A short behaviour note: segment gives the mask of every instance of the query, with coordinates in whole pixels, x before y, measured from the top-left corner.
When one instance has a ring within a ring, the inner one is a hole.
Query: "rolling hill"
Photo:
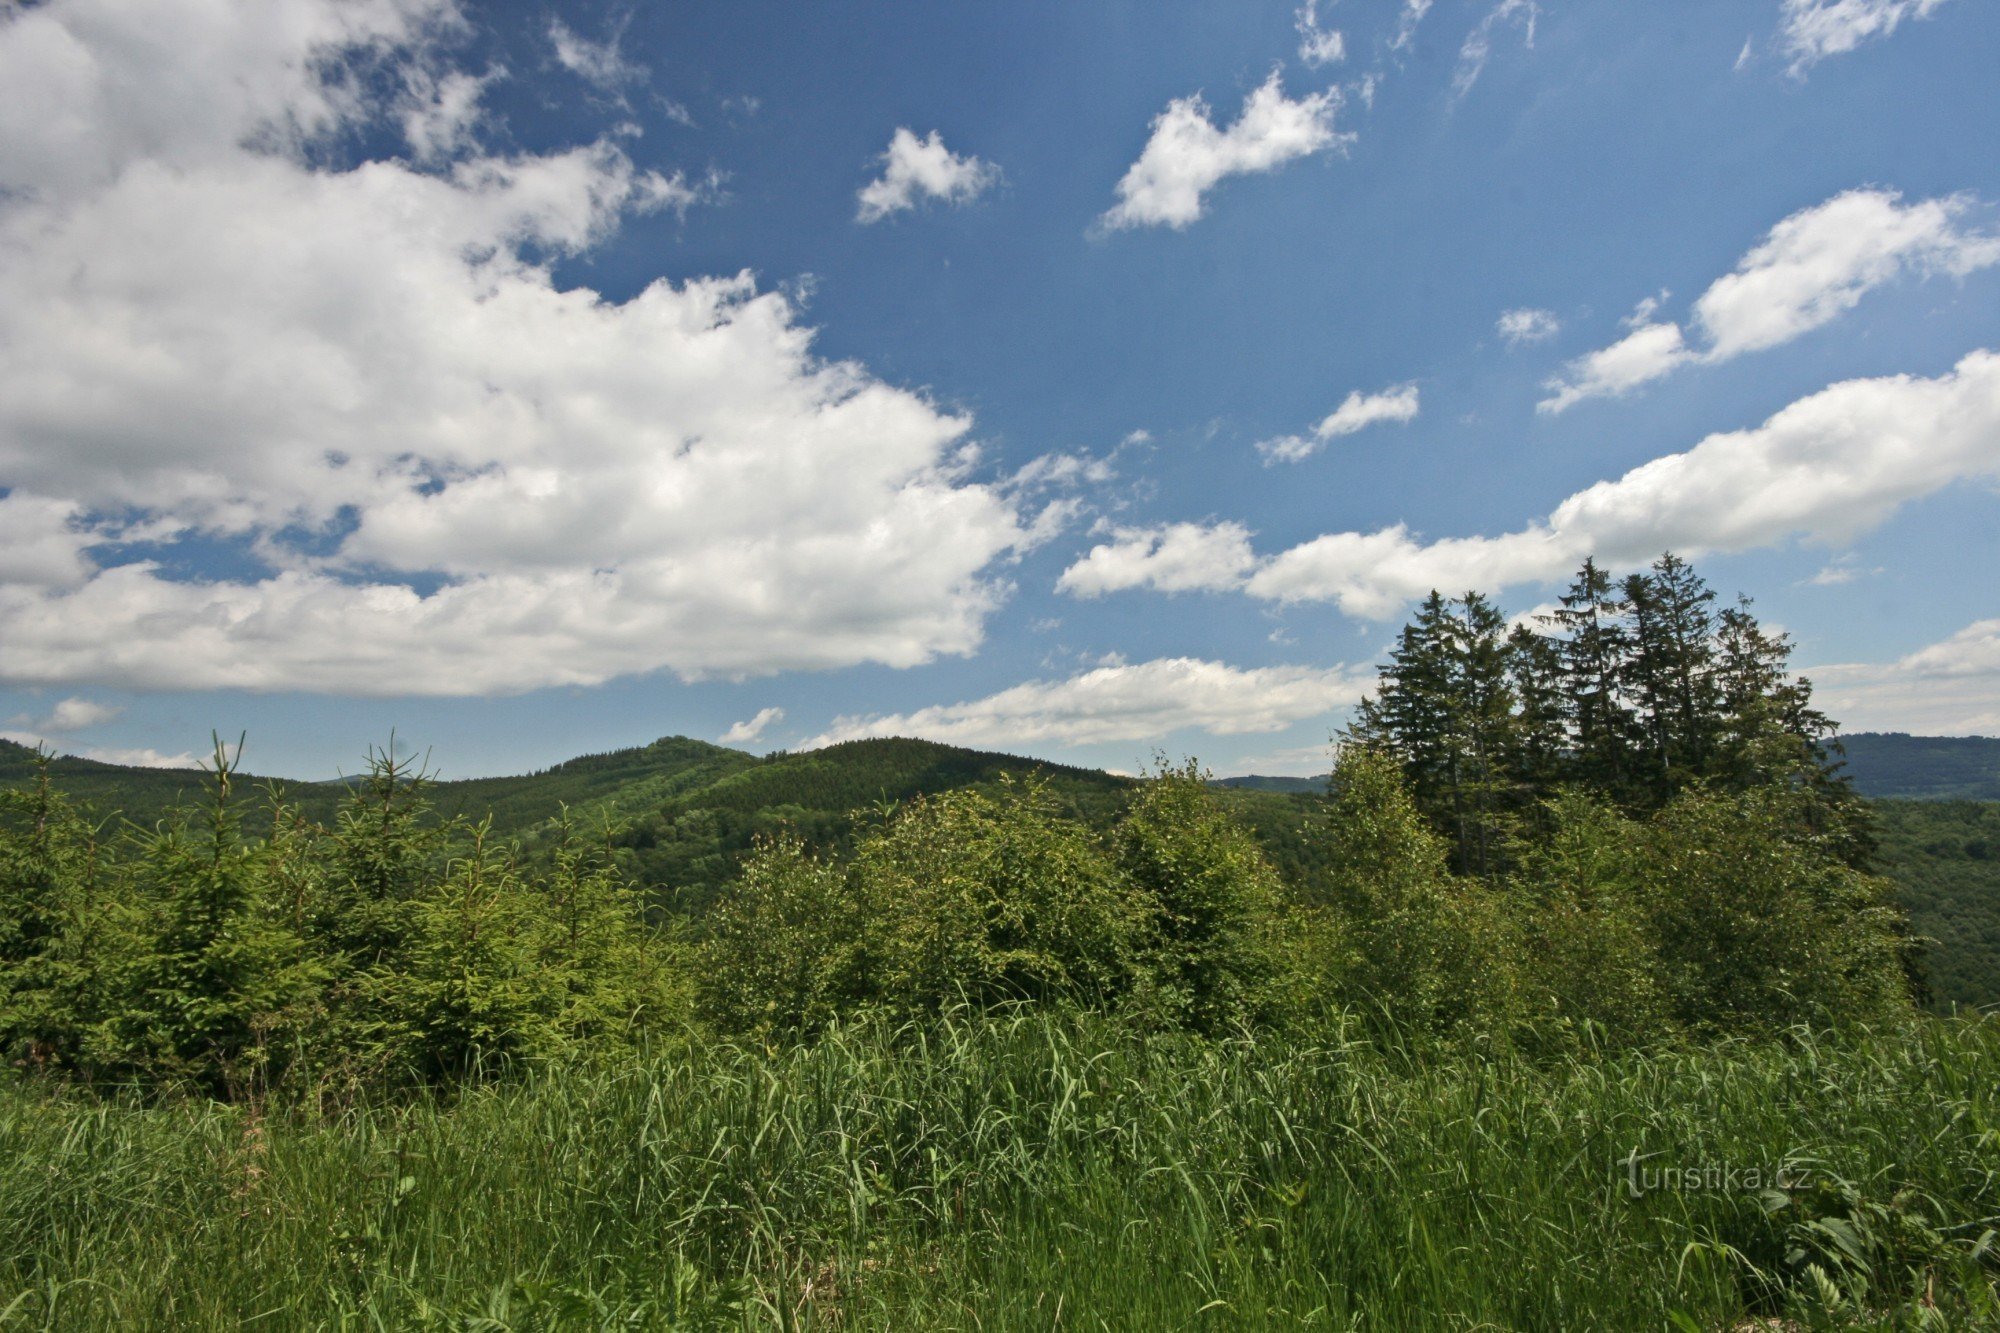
[[[1068,812],[1102,825],[1113,817],[1132,783],[1114,774],[910,739],[860,740],[817,751],[756,756],[686,737],[667,737],[639,747],[576,758],[535,773],[437,783],[431,794],[440,817],[492,818],[496,832],[519,837],[532,855],[549,821],[567,806],[575,820],[611,825],[635,875],[666,905],[697,912],[709,904],[759,838],[788,831],[835,855],[849,847],[856,828],[882,806],[961,787],[989,788],[1038,774]],[[1883,868],[1900,884],[1917,933],[1936,941],[1926,968],[1939,1004],[2000,1005],[2000,801],[1959,797],[1960,792],[2000,794],[2000,740],[1865,734],[1844,738],[1856,789],[1875,799],[1881,817]],[[1317,873],[1310,819],[1326,778],[1254,777],[1219,778],[1218,795],[1258,836],[1286,876],[1298,885]],[[109,822],[114,815],[147,828],[179,804],[200,799],[202,775],[191,771],[132,768],[64,756],[53,765],[59,788]],[[330,821],[348,787],[339,782],[281,784],[312,819]],[[32,752],[0,740],[0,787],[21,784],[32,772]]]

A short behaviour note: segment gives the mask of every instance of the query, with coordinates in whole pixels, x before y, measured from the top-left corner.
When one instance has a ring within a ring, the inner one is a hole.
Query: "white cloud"
[[[618,34],[603,42],[593,42],[577,34],[559,19],[551,19],[548,35],[558,62],[566,69],[605,92],[614,93],[625,86],[643,79],[647,69],[626,59],[620,50],[621,39]]]
[[[58,701],[49,717],[39,723],[43,729],[61,732],[83,730],[115,719],[123,711],[119,707],[100,703],[86,698],[74,696]]]
[[[1454,97],[1463,98],[1476,83],[1490,57],[1493,32],[1497,27],[1510,21],[1521,29],[1525,47],[1533,49],[1539,7],[1531,0],[1500,0],[1470,32],[1461,47],[1453,81]]]
[[[2000,677],[2000,619],[1991,619],[1973,623],[1946,640],[1918,651],[1905,658],[1900,665],[1916,673],[1932,678],[1977,676]]]
[[[430,165],[476,149],[475,130],[484,114],[480,104],[488,85],[505,77],[505,70],[496,68],[478,76],[462,71],[439,72],[414,65],[405,76],[411,92],[402,115],[402,130],[416,160]]]
[[[1924,734],[2000,734],[2000,618],[1974,622],[1946,639],[1909,654],[1894,663],[1833,664],[1809,668],[1806,674],[1816,683],[1816,703],[1840,721],[1845,731],[1896,730]]]
[[[1103,215],[1099,223],[1110,230],[1157,224],[1182,229],[1203,216],[1204,195],[1226,177],[1270,171],[1287,162],[1338,145],[1345,139],[1333,130],[1339,95],[1334,89],[1292,100],[1285,96],[1277,70],[1246,98],[1239,118],[1224,131],[1212,122],[1208,105],[1199,93],[1175,100],[1152,122],[1151,135],[1141,154],[1117,185],[1119,203]]]
[[[1511,347],[1544,341],[1555,336],[1561,330],[1561,322],[1554,312],[1544,309],[1523,307],[1503,312],[1496,323],[1496,331]]]
[[[911,713],[862,718],[844,716],[802,749],[871,737],[912,736],[967,746],[1012,747],[1047,741],[1067,745],[1158,740],[1183,729],[1198,729],[1215,736],[1275,732],[1299,721],[1357,703],[1373,684],[1373,672],[1289,666],[1248,669],[1192,658],[1164,658],[1141,663],[1103,666],[1061,680],[1028,682],[974,701],[924,708]]]
[[[1315,427],[1312,436],[1290,435],[1259,442],[1256,447],[1264,455],[1266,463],[1299,461],[1315,452],[1328,440],[1358,432],[1370,426],[1385,423],[1403,424],[1416,419],[1420,409],[1419,388],[1412,382],[1375,393],[1352,390],[1339,406]]]
[[[976,157],[955,155],[943,145],[940,134],[934,131],[921,139],[908,129],[899,127],[882,157],[884,174],[858,191],[857,221],[870,224],[899,211],[912,208],[923,199],[935,199],[961,205],[977,197],[999,178],[998,168]]]
[[[792,303],[743,275],[656,282],[621,304],[554,282],[549,265],[605,239],[633,212],[685,205],[699,186],[640,166],[612,139],[539,154],[500,156],[469,150],[421,170],[399,160],[333,166],[307,148],[345,130],[406,126],[411,86],[397,68],[436,69],[456,13],[446,1],[164,0],[143,10],[111,0],[55,0],[0,18],[0,489],[0,682],[160,688],[298,689],[371,695],[495,693],[665,669],[694,678],[875,662],[904,666],[973,649],[1004,588],[988,571],[1034,536],[1005,493],[970,479],[969,420],[847,364],[819,359]],[[270,567],[263,578],[197,579],[145,559],[181,541],[238,544]],[[345,77],[356,49],[387,79]]]
[[[1351,391],[1335,411],[1322,420],[1314,430],[1321,440],[1351,434],[1378,423],[1406,423],[1416,418],[1419,412],[1419,390],[1415,384],[1404,384],[1378,393],[1366,394],[1358,390]]]
[[[1963,196],[1901,204],[1898,192],[1857,188],[1784,219],[1740,261],[1735,271],[1717,280],[1694,304],[1695,321],[1710,341],[1709,358],[1718,360],[1779,345],[1825,324],[1854,307],[1867,292],[1906,274],[1962,276],[2000,263],[2000,236],[1963,229],[1959,223],[1971,205]]]
[[[1681,328],[1672,321],[1640,325],[1618,342],[1571,361],[1562,374],[1546,383],[1552,394],[1536,405],[1542,413],[1558,413],[1587,398],[1618,396],[1663,377],[1696,356],[1686,346]]]
[[[1890,37],[1905,19],[1929,17],[1945,0],[1783,0],[1780,25],[1780,41],[1792,58],[1791,71],[1800,76],[1811,66],[1826,57],[1849,53],[1868,40]]]
[[[1238,524],[1226,522],[1213,525],[1179,523],[1154,527],[1115,527],[1110,530],[1110,541],[1098,544],[1061,574],[1056,589],[1086,598],[1142,586],[1164,592],[1229,589],[1240,585],[1256,564],[1247,529]]]
[[[1865,569],[1859,566],[1852,552],[1841,554],[1824,566],[1806,581],[1810,585],[1823,587],[1842,586],[1863,577],[1883,573],[1883,568]]]
[[[1331,601],[1350,615],[1379,620],[1431,590],[1488,590],[1561,580],[1589,554],[1614,567],[1638,567],[1668,549],[1690,556],[1753,549],[1796,537],[1841,544],[1878,525],[1902,505],[1960,481],[2000,475],[2000,352],[1968,353],[1950,373],[1934,378],[1896,376],[1840,382],[1784,407],[1759,427],[1708,436],[1687,452],[1668,455],[1569,496],[1544,519],[1500,536],[1420,540],[1404,526],[1323,535],[1265,559],[1253,552],[1247,531],[1233,523],[1120,530],[1065,571],[1057,587],[1088,596],[1129,588],[1242,588],[1255,598],[1283,603]]]
[[[1418,28],[1432,6],[1433,0],[1404,0],[1396,33],[1390,43],[1390,49],[1397,51],[1406,50],[1412,45]]]
[[[36,738],[85,730],[115,719],[124,711],[117,706],[103,704],[80,696],[73,696],[60,700],[46,716],[18,715],[9,720],[8,726],[22,729]],[[5,732],[9,739],[17,739],[24,743],[36,743],[36,740],[21,740],[22,731]]]
[[[1324,442],[1316,437],[1298,434],[1288,434],[1256,442],[1255,447],[1263,457],[1267,466],[1275,463],[1300,461],[1319,451]]]
[[[1317,14],[1317,0],[1308,0],[1295,14],[1295,27],[1299,35],[1298,57],[1307,68],[1316,68],[1344,61],[1346,52],[1343,34],[1337,30],[1322,28],[1319,24]]]
[[[1585,398],[1619,395],[1690,362],[1714,363],[1783,344],[1830,322],[1854,307],[1870,291],[1907,274],[1963,276],[2000,263],[2000,237],[1961,225],[1972,203],[1962,195],[1903,204],[1899,192],[1866,188],[1851,190],[1783,219],[1726,275],[1716,280],[1694,303],[1692,325],[1707,345],[1702,351],[1688,346],[1680,325],[1669,322],[1647,323],[1659,306],[1658,297],[1641,304],[1635,331],[1618,343],[1574,361],[1548,385],[1552,395],[1537,406],[1544,412],[1559,412]]]
[[[0,738],[33,748],[47,747],[50,751],[105,763],[133,767],[175,769],[194,769],[202,767],[202,761],[190,752],[167,754],[149,747],[137,748],[84,746],[78,747],[64,745],[39,734],[18,732],[0,731]]]
[[[1937,379],[1898,376],[1841,382],[1788,405],[1756,428],[1710,435],[1685,453],[1669,455],[1568,497],[1545,519],[1514,533],[1421,543],[1401,525],[1371,533],[1337,533],[1296,546],[1262,565],[1244,584],[1253,596],[1280,601],[1334,601],[1351,614],[1380,618],[1431,589],[1488,589],[1560,579],[1591,553],[1613,565],[1637,565],[1669,548],[1686,554],[1753,549],[1796,536],[1841,543],[1879,524],[1901,505],[1964,479],[2000,476],[2000,352],[1976,351]]]
[[[786,713],[782,707],[767,707],[757,712],[751,719],[733,724],[720,738],[720,743],[724,745],[750,744],[759,740],[767,728],[783,719]]]

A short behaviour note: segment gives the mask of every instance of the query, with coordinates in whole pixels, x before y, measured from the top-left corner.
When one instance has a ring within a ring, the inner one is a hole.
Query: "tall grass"
[[[1990,1220],[2000,1211],[2000,1026],[1927,1020],[1913,1031],[1532,1061],[1499,1052],[1387,1050],[1339,1038],[1214,1041],[1136,1034],[1100,1018],[1025,1013],[894,1029],[859,1023],[790,1050],[688,1044],[609,1064],[572,1063],[436,1100],[322,1112],[86,1096],[16,1080],[0,1084],[0,1320],[18,1327],[507,1327],[1729,1329],[1753,1313],[1849,1327],[1993,1318]],[[1782,1190],[1693,1174],[1697,1168],[1769,1171],[1790,1165]],[[1627,1177],[1670,1164],[1685,1174],[1634,1198]]]

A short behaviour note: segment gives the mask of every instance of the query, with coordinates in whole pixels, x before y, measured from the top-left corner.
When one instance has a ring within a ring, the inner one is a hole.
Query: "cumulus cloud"
[[[1542,413],[1559,413],[1587,398],[1618,396],[1663,377],[1696,356],[1687,348],[1681,327],[1671,322],[1641,324],[1618,342],[1571,361],[1562,374],[1547,382],[1552,393],[1536,405]]]
[[[1181,657],[1103,666],[1060,680],[1027,682],[977,700],[883,716],[838,718],[826,732],[805,744],[806,749],[870,737],[913,736],[953,744],[984,747],[1017,747],[1039,742],[1075,745],[1128,741],[1156,741],[1185,728],[1220,736],[1271,732],[1358,702],[1373,684],[1373,671],[1286,666],[1246,669],[1212,661]]]
[[[1238,586],[1257,563],[1250,544],[1250,532],[1239,524],[1228,522],[1215,524],[1179,523],[1149,527],[1112,527],[1108,533],[1110,540],[1095,545],[1085,556],[1067,568],[1057,581],[1058,590],[1086,598],[1138,587],[1168,592],[1229,589]]]
[[[1351,616],[1382,619],[1430,590],[1490,589],[1560,580],[1590,554],[1613,566],[1636,567],[1669,549],[1692,555],[1753,549],[1796,537],[1841,544],[1874,527],[1902,505],[1960,481],[2000,476],[2000,352],[1971,352],[1949,373],[1933,378],[1896,376],[1840,382],[1788,405],[1758,427],[1710,435],[1686,452],[1668,455],[1569,496],[1545,518],[1511,533],[1424,541],[1403,526],[1328,534],[1262,559],[1251,548],[1247,531],[1232,523],[1120,530],[1064,572],[1058,586],[1087,596],[1130,588],[1242,588],[1255,598],[1277,602],[1333,602]]]
[[[1780,23],[1780,42],[1791,58],[1791,71],[1798,76],[1824,58],[1849,53],[1867,41],[1891,36],[1906,19],[1929,17],[1945,0],[1783,0]]]
[[[1944,640],[1911,653],[1892,663],[1852,663],[1815,666],[1808,673],[1816,686],[1816,702],[1841,722],[1844,730],[1895,730],[1933,734],[2000,734],[2000,618],[1976,621]]]
[[[652,284],[622,303],[553,281],[551,263],[603,241],[633,212],[686,206],[699,186],[638,164],[610,138],[534,155],[468,152],[422,167],[400,159],[338,164],[322,146],[344,130],[406,124],[408,81],[347,78],[344,68],[434,67],[456,17],[448,1],[167,0],[144,11],[108,0],[57,0],[0,18],[0,567],[0,679],[10,683],[313,690],[360,694],[489,694],[665,669],[687,677],[924,660],[973,650],[1003,589],[988,569],[1036,537],[1001,488],[970,480],[969,420],[850,364],[819,359],[792,303],[742,274]],[[231,546],[266,566],[262,577],[191,577],[179,543]]]
[[[1496,324],[1496,331],[1511,347],[1545,341],[1555,336],[1561,330],[1561,322],[1554,312],[1544,309],[1524,307],[1503,311]]]
[[[1292,548],[1260,566],[1244,585],[1253,596],[1280,601],[1334,601],[1351,614],[1380,618],[1431,589],[1485,588],[1558,579],[1591,554],[1615,565],[1638,565],[1666,548],[1687,553],[1752,550],[1796,535],[1839,543],[1874,527],[1903,504],[1961,480],[2000,474],[2000,353],[1978,350],[1937,379],[1898,376],[1841,382],[1786,406],[1759,427],[1711,435],[1686,452],[1662,457],[1567,498],[1545,519],[1507,535],[1421,542],[1403,527],[1328,535]]]
[[[1227,177],[1269,171],[1287,162],[1339,145],[1347,139],[1333,129],[1339,94],[1334,89],[1292,100],[1285,96],[1277,70],[1245,99],[1239,118],[1226,129],[1218,129],[1201,93],[1175,100],[1153,121],[1148,144],[1117,185],[1119,203],[1103,215],[1099,224],[1110,230],[1155,225],[1183,229],[1203,216],[1205,194]]]
[[[882,158],[884,174],[858,191],[857,221],[870,224],[894,213],[912,208],[925,199],[934,199],[961,205],[977,197],[999,179],[998,168],[976,157],[955,155],[943,145],[940,134],[934,131],[921,139],[907,128],[898,128]]]
[[[1306,4],[1295,13],[1295,27],[1300,39],[1297,56],[1307,68],[1316,68],[1343,61],[1346,53],[1343,34],[1338,30],[1322,28],[1317,19],[1317,0],[1307,0]]]
[[[1330,439],[1356,433],[1371,426],[1384,423],[1404,424],[1415,419],[1420,411],[1419,389],[1413,382],[1375,393],[1352,390],[1338,407],[1317,425],[1310,436],[1290,435],[1259,442],[1256,447],[1268,463],[1298,461],[1313,454]]]
[[[123,712],[122,708],[78,696],[73,696],[58,701],[47,715],[36,717],[24,714],[12,718],[9,725],[40,734],[59,734],[85,730],[115,719]]]
[[[1537,405],[1542,412],[1557,413],[1586,398],[1620,395],[1691,362],[1714,363],[1786,343],[1841,316],[1874,289],[1905,275],[1961,277],[2000,263],[2000,237],[1963,225],[1972,201],[1958,195],[1904,204],[1898,192],[1868,188],[1851,190],[1783,219],[1726,275],[1716,280],[1694,303],[1691,325],[1706,346],[1692,348],[1678,323],[1649,321],[1660,300],[1643,302],[1634,330],[1619,342],[1574,361],[1547,384],[1552,394]]]
[[[781,721],[786,714],[782,707],[767,707],[760,710],[750,719],[733,724],[720,738],[720,743],[726,745],[750,744],[759,740],[767,728]]]
[[[1523,45],[1532,50],[1539,13],[1538,6],[1531,0],[1500,0],[1470,32],[1462,45],[1453,79],[1454,97],[1464,98],[1476,83],[1490,57],[1494,31],[1503,24],[1512,23],[1522,31]]]

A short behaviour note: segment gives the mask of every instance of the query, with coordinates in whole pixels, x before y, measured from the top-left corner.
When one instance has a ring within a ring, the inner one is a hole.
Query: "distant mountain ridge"
[[[576,757],[530,774],[440,781],[433,794],[448,813],[494,813],[496,824],[516,828],[547,818],[560,803],[577,806],[609,799],[626,809],[757,769],[763,774],[730,793],[729,806],[741,809],[755,791],[775,796],[788,784],[779,774],[847,768],[867,773],[833,785],[851,787],[863,803],[990,780],[1002,772],[1061,774],[1069,781],[1118,785],[1125,780],[1095,769],[910,739],[854,742],[810,752],[778,752],[762,757],[687,737],[671,736],[641,746]],[[1932,737],[1893,733],[1856,733],[1839,738],[1856,792],[1873,799],[2000,800],[2000,737]],[[201,788],[202,778],[193,770],[131,767],[64,755],[55,761],[64,790],[77,799],[145,822]],[[1217,777],[1216,787],[1285,794],[1323,793],[1329,774],[1307,776],[1255,775]],[[347,787],[340,781],[279,781],[313,815],[330,811]],[[32,750],[0,739],[0,785],[21,780],[31,771]],[[247,775],[251,785],[270,780]]]
[[[1858,794],[1874,799],[1958,800],[2000,800],[2000,737],[1929,737],[1898,733],[1855,733],[1838,738],[1845,752],[1846,771]],[[1308,793],[1325,791],[1330,774],[1307,777],[1251,775],[1215,779],[1221,787],[1288,793]]]
[[[1857,733],[1841,737],[1849,774],[1858,793],[1872,798],[1935,800],[2000,800],[2000,737],[1928,737],[1893,733]]]

